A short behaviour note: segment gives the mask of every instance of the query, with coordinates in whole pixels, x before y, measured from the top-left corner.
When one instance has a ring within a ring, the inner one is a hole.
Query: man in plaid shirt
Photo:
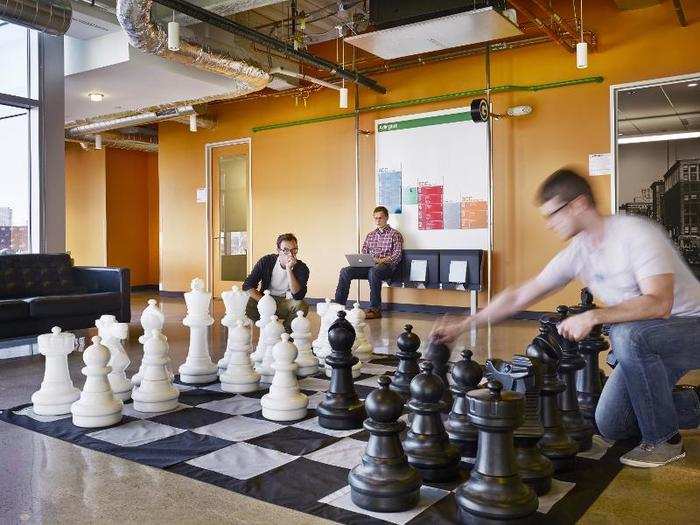
[[[402,257],[403,243],[403,238],[400,232],[388,226],[388,210],[383,206],[378,206],[372,214],[377,228],[368,234],[363,244],[361,252],[372,256],[376,264],[374,267],[368,268],[352,267],[348,266],[341,269],[335,296],[335,303],[346,305],[352,279],[367,279],[370,287],[370,308],[366,313],[366,319],[381,318],[381,287],[382,281],[391,277],[399,266]]]

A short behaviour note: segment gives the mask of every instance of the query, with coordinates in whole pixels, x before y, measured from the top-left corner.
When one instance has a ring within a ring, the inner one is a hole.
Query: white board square
[[[298,457],[271,449],[260,447],[247,443],[237,443],[206,455],[187,461],[190,465],[216,472],[241,480],[246,480],[293,461]]]
[[[539,496],[539,501],[538,512],[545,514],[575,486],[575,483],[568,482],[555,479],[552,479],[551,489],[548,493],[542,496]]]
[[[45,416],[36,414],[33,410],[33,406],[28,406],[18,411],[14,412],[15,414],[25,416],[40,422],[48,423],[67,418],[72,417],[70,413],[61,415]]]
[[[135,447],[177,435],[186,431],[158,423],[146,420],[137,420],[123,425],[87,434],[89,437],[124,447]]]
[[[361,441],[350,438],[345,438],[335,443],[304,456],[305,458],[325,464],[351,469],[360,463],[362,456],[367,445],[366,442]]]
[[[192,429],[193,433],[204,434],[230,441],[243,441],[271,433],[283,427],[282,425],[269,421],[250,418],[243,416],[235,416],[215,423]]]
[[[396,366],[392,366],[370,363],[366,363],[362,368],[362,373],[376,375],[382,375],[387,372],[392,372],[396,370]]]
[[[420,499],[416,507],[407,511],[388,513],[373,512],[368,510],[362,509],[354,504],[351,499],[350,486],[347,486],[321,499],[319,503],[324,503],[339,508],[372,517],[399,525],[405,524],[420,514],[432,505],[450,493],[450,492],[440,489],[424,485],[420,488]]]
[[[244,415],[253,413],[261,410],[261,404],[260,399],[251,398],[241,395],[235,395],[234,397],[218,400],[208,402],[198,405],[198,408],[202,408],[232,415]]]
[[[321,391],[327,391],[330,385],[330,381],[325,379],[321,379],[312,377],[308,377],[302,379],[298,381],[300,389],[304,390]]]
[[[325,393],[323,392],[318,392],[308,397],[308,409],[316,409],[321,402],[325,399]]]
[[[180,403],[173,409],[168,411],[158,412],[141,412],[134,409],[134,403],[128,403],[123,405],[123,415],[132,417],[140,419],[147,419],[155,417],[164,414],[177,411],[188,408],[192,408],[190,406]]]
[[[328,429],[321,427],[318,422],[318,417],[315,417],[308,419],[292,425],[293,427],[320,433],[336,437],[346,437],[361,432],[363,429],[338,430]]]

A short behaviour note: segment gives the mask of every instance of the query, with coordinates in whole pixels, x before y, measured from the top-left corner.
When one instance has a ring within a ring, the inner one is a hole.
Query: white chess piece
[[[245,325],[251,321],[247,321],[238,320],[233,328],[229,331],[229,338],[231,351],[228,365],[225,371],[220,374],[221,389],[226,392],[239,393],[255,392],[259,389],[260,374],[256,373],[253,368],[249,355],[251,347],[251,338],[250,331]]]
[[[121,421],[122,415],[123,402],[115,397],[112,391],[107,376],[111,369],[107,364],[110,358],[110,350],[102,344],[100,336],[94,336],[91,344],[83,353],[83,359],[86,366],[81,371],[87,377],[79,399],[71,405],[72,421],[75,426],[86,428],[95,428],[113,425]]]
[[[322,335],[324,332],[324,317],[332,301],[328,298],[325,298],[324,302],[320,302],[316,304],[316,309],[320,319],[321,323],[318,334],[317,338],[313,340],[312,345],[314,352],[322,346]],[[327,336],[327,326],[325,332]]]
[[[296,318],[292,320],[291,325],[292,332],[291,337],[298,351],[298,354],[295,362],[298,366],[297,373],[298,377],[304,377],[313,375],[318,372],[319,361],[313,354],[310,342],[311,337],[309,320],[305,317],[303,311],[298,311]]]
[[[147,301],[148,305],[143,311],[140,318],[140,323],[144,332],[138,339],[140,345],[145,345],[145,343],[154,329],[162,332],[164,327],[165,319],[164,313],[158,308],[156,299],[150,299]],[[132,384],[135,386],[139,385],[145,368],[143,361],[142,361],[138,371],[131,379]],[[168,367],[168,369],[171,380],[174,376]],[[170,365],[170,357],[168,353],[169,363]]]
[[[353,344],[352,353],[360,359],[362,363],[367,363],[372,359],[373,353],[373,348],[367,339],[366,332],[365,313],[360,307],[359,303],[356,302],[348,313],[346,318],[352,325],[355,330],[356,336],[355,343]]]
[[[204,281],[200,278],[194,278],[191,283],[191,291],[184,293],[187,309],[187,314],[182,323],[190,328],[190,337],[188,353],[185,363],[180,366],[179,371],[181,380],[186,383],[200,384],[215,381],[219,371],[210,356],[207,333],[207,327],[213,324],[214,320],[210,314],[211,293],[204,292]]]
[[[34,413],[47,416],[70,414],[71,404],[80,398],[80,391],[73,386],[68,367],[67,356],[73,351],[75,343],[75,336],[71,333],[63,333],[59,327],[53,327],[50,334],[43,334],[38,336],[38,342],[39,352],[45,356],[45,366],[44,377],[40,389],[31,396]]]
[[[268,393],[261,398],[262,414],[266,419],[276,421],[289,421],[301,419],[307,414],[308,397],[300,391],[296,375],[297,365],[293,362],[297,356],[297,348],[289,342],[290,334],[282,333],[280,342],[276,343],[273,348],[274,361],[273,365],[274,377]]]
[[[144,355],[143,359],[145,367],[140,385],[134,389],[132,394],[133,402],[133,407],[136,411],[150,413],[174,410],[178,404],[179,390],[173,386],[167,366],[168,360],[168,348],[165,336],[158,329],[153,329],[149,335],[144,345]]]
[[[220,323],[227,328],[228,335],[227,340],[226,350],[223,358],[218,361],[217,366],[219,370],[219,375],[225,372],[230,360],[232,345],[232,330],[236,325],[238,321],[246,321],[245,313],[247,304],[249,299],[249,293],[240,290],[238,286],[234,285],[231,290],[222,292],[221,296],[225,306],[226,313]]]
[[[269,290],[265,290],[262,297],[258,302],[257,307],[260,318],[255,324],[259,329],[259,337],[255,352],[250,355],[251,359],[255,364],[259,363],[263,360],[265,352],[265,344],[263,340],[263,332],[265,325],[269,323],[271,316],[275,314],[276,310],[276,303]]]
[[[111,369],[108,377],[114,396],[123,401],[128,400],[131,396],[132,386],[132,382],[127,378],[125,370],[129,366],[130,362],[129,358],[125,351],[121,341],[128,338],[128,323],[118,323],[114,315],[103,315],[95,321],[95,325],[98,329],[98,334],[101,338],[102,344],[109,349],[111,356],[108,365]]]
[[[344,310],[342,305],[335,303],[329,303],[326,311],[321,321],[321,326],[319,330],[319,336],[320,346],[313,351],[321,363],[325,363],[325,358],[331,354],[332,350],[328,338],[328,330],[338,317],[337,315],[339,311]]]
[[[264,343],[264,356],[262,361],[256,366],[256,370],[261,376],[261,383],[271,383],[274,375],[274,369],[271,367],[274,361],[273,352],[274,345],[280,340],[280,336],[285,333],[284,327],[275,314],[270,317],[270,322],[266,324],[264,332],[260,335]]]

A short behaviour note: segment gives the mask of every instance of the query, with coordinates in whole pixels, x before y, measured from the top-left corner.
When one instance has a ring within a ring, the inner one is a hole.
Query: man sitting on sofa
[[[291,321],[295,318],[298,311],[308,312],[308,304],[303,300],[307,292],[307,284],[309,276],[309,268],[301,261],[297,259],[298,247],[297,239],[291,232],[277,236],[277,253],[263,256],[255,265],[243,284],[242,289],[251,293],[246,310],[246,316],[254,321],[259,320],[258,302],[263,296],[263,291],[268,290],[277,303],[276,315],[282,321],[287,332],[291,332]]]

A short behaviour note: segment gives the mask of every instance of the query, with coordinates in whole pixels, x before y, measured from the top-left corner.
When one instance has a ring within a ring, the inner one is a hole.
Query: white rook
[[[40,389],[32,395],[33,411],[39,415],[57,415],[70,414],[71,404],[80,398],[80,391],[73,386],[68,367],[67,356],[73,351],[75,343],[75,336],[71,333],[62,333],[60,327],[53,327],[50,334],[43,334],[38,337],[39,352],[45,356],[45,364],[44,377]]]

